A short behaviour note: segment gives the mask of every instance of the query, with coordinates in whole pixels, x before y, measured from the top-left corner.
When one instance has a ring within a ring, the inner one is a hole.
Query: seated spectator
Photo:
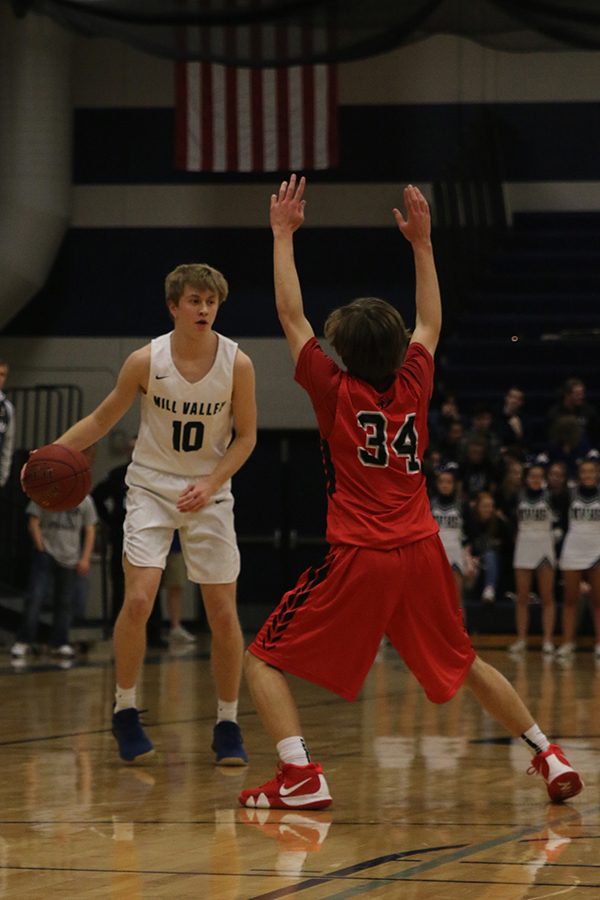
[[[597,446],[600,442],[600,432],[598,412],[595,407],[585,400],[585,386],[582,380],[578,378],[568,378],[562,386],[559,401],[548,411],[550,441],[552,438],[552,430],[557,421],[565,416],[574,416],[582,427],[582,439],[587,441],[590,446]]]
[[[579,463],[583,460],[591,448],[581,423],[575,415],[564,415],[557,418],[554,422],[551,429],[550,442],[545,451],[549,466],[555,462],[562,462],[566,468],[568,480],[573,484],[577,478]]]
[[[523,484],[524,466],[521,462],[512,461],[505,468],[505,473],[500,485],[495,493],[495,501],[496,507],[509,523],[516,525],[516,511]]]
[[[429,429],[431,437],[436,442],[440,440],[444,437],[452,423],[457,422],[462,422],[456,397],[454,394],[447,394],[442,399],[439,409],[435,408],[430,408],[429,421]]]
[[[496,511],[493,496],[487,491],[481,491],[476,496],[474,505],[468,511],[465,521],[465,530],[469,551],[475,562],[479,575],[474,584],[481,581],[481,601],[492,604],[497,596],[502,575],[507,559],[512,553],[512,543],[508,526]]]
[[[475,408],[471,420],[471,426],[464,437],[467,442],[473,438],[482,438],[486,443],[489,456],[494,462],[498,459],[500,451],[500,442],[493,428],[493,418],[491,410],[485,404],[478,404]]]
[[[526,446],[529,435],[523,412],[525,396],[523,391],[519,387],[513,386],[505,394],[502,407],[496,419],[497,429],[501,452],[510,447],[521,446]]]
[[[464,454],[460,461],[460,478],[465,496],[469,499],[473,499],[482,491],[494,492],[496,488],[496,470],[488,451],[488,446],[484,437],[473,437],[467,442]]]
[[[424,453],[423,462],[423,472],[426,482],[427,492],[430,496],[435,489],[437,472],[440,468],[442,464],[442,457],[440,451],[431,443]]]
[[[453,421],[448,426],[446,432],[441,434],[438,438],[437,445],[440,451],[443,465],[451,463],[459,463],[461,457],[464,449],[464,428],[462,422],[458,421]]]

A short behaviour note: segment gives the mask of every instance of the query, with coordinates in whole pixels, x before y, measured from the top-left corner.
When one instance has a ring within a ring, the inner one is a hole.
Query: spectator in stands
[[[433,408],[430,410],[429,423],[429,429],[432,440],[436,442],[443,439],[452,423],[462,421],[456,397],[454,394],[446,394],[442,399],[439,408]]]
[[[502,407],[497,417],[497,429],[501,452],[505,451],[508,447],[521,446],[526,446],[528,437],[523,411],[525,396],[523,390],[516,386],[512,386],[505,394]]]
[[[475,408],[471,420],[471,426],[464,437],[467,442],[474,438],[480,438],[484,440],[486,444],[488,454],[492,461],[496,462],[499,456],[500,448],[500,442],[493,428],[493,418],[491,410],[484,404],[478,404]]]
[[[549,655],[554,653],[553,639],[556,611],[554,590],[555,554],[553,531],[554,515],[548,492],[544,488],[545,473],[543,467],[534,463],[526,472],[524,489],[520,493],[516,512],[518,525],[513,564],[515,574],[516,596],[516,625],[517,639],[509,648],[511,652],[518,653],[526,650],[529,627],[529,603],[534,573],[542,608],[542,652]]]
[[[494,492],[496,488],[496,470],[488,451],[488,444],[484,436],[473,436],[467,441],[464,453],[460,461],[460,478],[466,498],[472,500],[482,491]]]
[[[428,495],[431,496],[435,491],[437,473],[442,465],[442,456],[440,450],[434,445],[430,443],[423,456],[423,473],[425,477]]]
[[[442,459],[442,464],[459,463],[464,451],[464,428],[461,421],[453,421],[448,425],[445,433],[441,433],[436,443],[441,453]]]
[[[573,482],[577,479],[579,464],[591,448],[588,438],[584,435],[584,429],[581,423],[575,415],[562,415],[555,419],[551,428],[550,442],[545,453],[549,464],[556,462],[561,462],[566,466],[568,480]]]
[[[587,441],[590,446],[597,446],[600,442],[600,433],[598,412],[595,407],[585,400],[586,389],[582,380],[578,378],[568,378],[561,387],[559,402],[550,409],[548,414],[549,424],[549,435],[552,441],[552,429],[557,420],[565,416],[574,416],[582,427],[582,439]]]
[[[15,423],[14,408],[12,404],[7,398],[3,390],[8,376],[9,368],[7,361],[0,356],[0,487],[4,486],[7,482],[10,474],[14,444]]]
[[[50,639],[51,653],[69,660],[76,654],[68,639],[71,621],[73,592],[77,576],[89,574],[91,555],[95,537],[96,511],[91,497],[87,496],[75,509],[63,512],[49,512],[31,501],[27,507],[29,532],[33,543],[33,557],[22,623],[11,652],[14,659],[24,658],[37,641],[39,620],[43,602],[51,592],[53,600],[53,624]]]
[[[520,493],[523,487],[524,465],[520,462],[512,460],[504,468],[504,476],[499,487],[495,493],[495,502],[498,512],[502,514],[509,523],[513,523],[516,528],[516,511],[519,500]]]
[[[497,597],[504,562],[511,546],[509,529],[506,523],[497,513],[492,494],[487,491],[480,491],[476,496],[473,507],[469,509],[465,523],[467,545],[480,573],[482,586],[481,601],[492,604]]]

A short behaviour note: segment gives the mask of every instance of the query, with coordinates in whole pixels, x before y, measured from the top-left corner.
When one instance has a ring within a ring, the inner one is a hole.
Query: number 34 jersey
[[[204,377],[195,383],[188,382],[176,368],[171,355],[171,332],[151,340],[150,372],[147,393],[142,396],[140,427],[132,458],[132,463],[170,474],[193,478],[211,473],[223,456],[232,438],[232,411],[233,369],[238,346],[235,342],[219,334],[217,350],[212,367]]]
[[[433,384],[433,358],[423,345],[410,343],[403,363],[389,388],[381,392],[363,380],[349,376],[323,352],[313,337],[302,349],[296,367],[296,379],[308,392],[318,419],[328,495],[327,539],[330,544],[347,544],[384,549],[402,546],[424,538],[439,531],[431,513],[423,471],[423,455],[428,444],[427,415]]]

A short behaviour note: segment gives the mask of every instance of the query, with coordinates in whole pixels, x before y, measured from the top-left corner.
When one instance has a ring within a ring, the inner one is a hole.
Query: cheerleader
[[[578,469],[578,482],[572,493],[569,511],[569,523],[559,562],[564,581],[562,627],[564,641],[556,653],[562,658],[569,657],[575,649],[576,620],[581,580],[584,574],[589,584],[595,636],[595,658],[600,661],[600,492],[599,485],[600,473],[597,461],[588,459],[580,463]]]
[[[455,470],[451,465],[438,471],[435,477],[435,488],[430,500],[431,512],[439,526],[439,534],[447,556],[453,571],[459,598],[462,605],[464,577],[470,577],[474,573],[475,567],[471,556],[465,545],[466,541],[464,536],[462,505],[459,496]]]
[[[508,649],[516,653],[526,650],[529,625],[529,599],[534,572],[542,607],[542,652],[549,655],[554,652],[553,636],[556,613],[554,586],[555,555],[553,529],[554,525],[554,512],[547,492],[544,488],[544,470],[542,466],[534,464],[526,471],[524,488],[520,493],[516,507],[517,533],[513,561],[516,590],[516,623],[517,639]]]

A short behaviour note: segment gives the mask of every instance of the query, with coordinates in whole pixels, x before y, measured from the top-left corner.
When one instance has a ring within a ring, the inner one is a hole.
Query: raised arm
[[[406,220],[398,209],[394,208],[393,213],[398,226],[402,234],[411,244],[414,258],[416,279],[416,322],[411,341],[418,342],[425,346],[433,356],[438,343],[442,319],[441,300],[431,240],[431,221],[428,203],[418,188],[408,185],[404,190],[404,200],[406,211]]]
[[[293,233],[303,224],[305,203],[303,196],[306,182],[304,176],[297,182],[296,175],[292,173],[289,182],[283,181],[277,194],[271,195],[270,212],[270,220],[274,241],[274,282],[277,313],[288,342],[291,354],[295,364],[303,346],[315,334],[304,314],[302,295],[294,258]]]

